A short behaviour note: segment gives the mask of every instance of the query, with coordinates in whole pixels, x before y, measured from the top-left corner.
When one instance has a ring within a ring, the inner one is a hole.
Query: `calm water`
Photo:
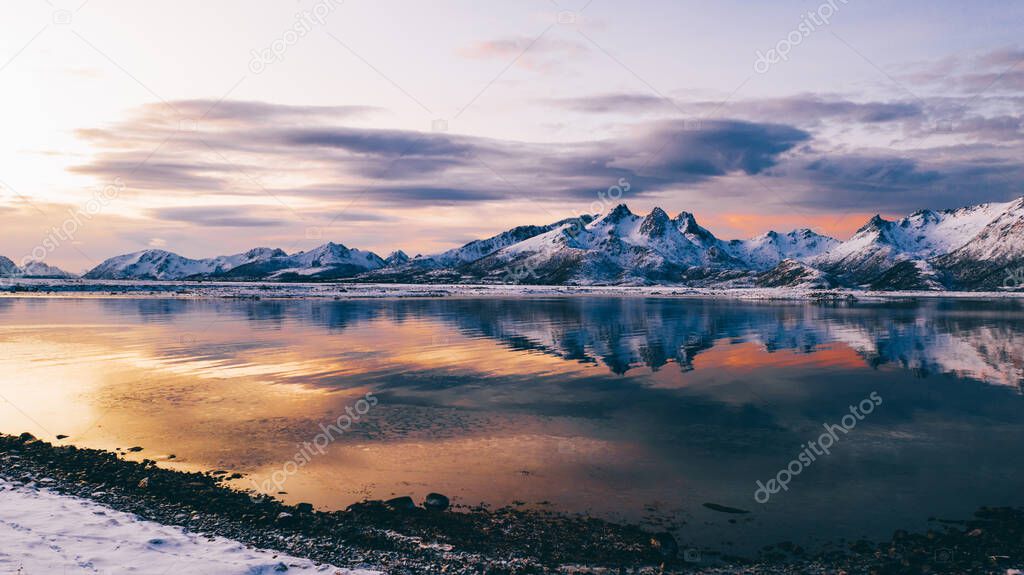
[[[30,432],[52,440],[58,433],[71,436],[65,442],[101,448],[144,446],[143,456],[180,469],[223,469],[247,474],[237,485],[279,491],[286,500],[337,509],[359,500],[440,491],[460,503],[521,504],[653,524],[673,524],[684,541],[741,551],[786,539],[808,544],[841,538],[887,536],[896,528],[920,528],[929,516],[963,518],[981,505],[1024,505],[1019,479],[1024,471],[1021,385],[1024,381],[1024,311],[1020,304],[943,301],[832,306],[822,304],[614,298],[374,300],[355,302],[0,298],[0,432]],[[883,402],[764,505],[754,501],[755,481],[774,478],[803,448],[875,391]],[[358,418],[321,455],[307,446],[347,410]],[[748,515],[731,515],[708,509],[704,502],[751,510]]]

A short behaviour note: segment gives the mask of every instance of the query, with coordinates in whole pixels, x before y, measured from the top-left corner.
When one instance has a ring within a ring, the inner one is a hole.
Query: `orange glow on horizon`
[[[720,237],[736,237],[743,238],[754,237],[772,230],[784,233],[798,228],[810,228],[816,232],[844,240],[851,236],[872,217],[874,213],[849,212],[832,214],[774,214],[732,213],[708,214],[701,223]]]

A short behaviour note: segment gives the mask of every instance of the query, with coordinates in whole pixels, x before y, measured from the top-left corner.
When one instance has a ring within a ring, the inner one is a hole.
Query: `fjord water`
[[[464,298],[343,301],[261,301],[101,298],[0,298],[0,432],[31,432],[46,440],[109,449],[144,446],[133,458],[149,457],[176,469],[243,472],[234,485],[277,493],[284,499],[334,510],[365,499],[443,492],[460,504],[521,505],[673,528],[684,543],[743,553],[785,539],[808,545],[927,527],[928,517],[965,518],[982,505],[1022,505],[1024,341],[1024,310],[1020,303],[933,299],[879,303],[744,302],[720,300],[568,297],[541,299]],[[774,478],[813,440],[875,392],[882,402],[765,504],[755,501],[756,482]],[[318,434],[347,414],[351,422],[322,453],[310,448]],[[747,514],[722,513],[704,503],[748,510]]]

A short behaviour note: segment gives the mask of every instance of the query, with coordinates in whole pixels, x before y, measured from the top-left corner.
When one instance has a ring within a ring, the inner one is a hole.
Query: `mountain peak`
[[[625,203],[620,203],[607,213],[602,219],[603,221],[614,222],[618,222],[630,216],[634,215]]]
[[[283,257],[288,254],[279,248],[257,247],[244,252],[243,256],[247,259],[278,257]]]
[[[397,250],[390,253],[385,259],[385,264],[389,266],[400,265],[409,262],[410,260],[409,256],[405,252],[401,250]]]
[[[923,209],[915,212],[908,217],[902,220],[901,225],[904,227],[910,226],[912,221],[919,220],[928,223],[938,223],[941,219],[941,215],[930,209]]]
[[[694,216],[691,212],[681,211],[674,219],[681,231],[685,233],[687,228],[694,228],[698,227],[697,223]]]
[[[880,215],[876,214],[863,226],[856,231],[858,233],[877,230],[881,230],[888,227],[892,222],[881,217]]]
[[[664,234],[670,223],[670,219],[666,212],[659,207],[655,207],[644,219],[640,227],[640,233],[649,236],[656,236]]]
[[[681,211],[673,220],[680,231],[685,234],[693,234],[702,235],[706,233],[706,232],[697,222],[693,213],[685,211]]]

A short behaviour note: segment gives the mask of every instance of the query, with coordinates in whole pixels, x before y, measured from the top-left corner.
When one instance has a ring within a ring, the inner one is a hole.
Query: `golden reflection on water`
[[[378,318],[360,325],[359,330],[325,334],[319,327],[287,324],[265,332],[250,332],[245,320],[212,322],[205,326],[183,326],[165,322],[95,323],[88,321],[95,311],[79,300],[75,311],[82,312],[82,323],[28,323],[0,326],[0,430],[7,433],[29,432],[53,442],[58,434],[71,436],[64,442],[104,449],[145,447],[135,458],[152,458],[169,467],[192,470],[228,469],[248,475],[238,486],[258,487],[319,432],[321,423],[333,422],[384,378],[429,374],[431,378],[460,377],[483,382],[499,374],[529,374],[536,377],[566,377],[599,369],[537,353],[513,351],[490,339],[468,337],[440,321]],[[287,481],[287,498],[338,508],[366,497],[446,489],[455,494],[467,481],[479,481],[481,489],[462,498],[540,501],[551,496],[529,478],[544,472],[550,480],[571,474],[563,468],[568,455],[593,461],[614,455],[615,444],[576,438],[568,446],[565,425],[541,417],[462,413],[456,397],[447,407],[422,416],[383,403],[366,417],[363,430],[357,427]],[[498,402],[504,390],[489,391]]]
[[[1023,441],[1013,383],[1021,378],[1012,352],[1021,350],[1021,323],[990,318],[893,322],[885,313],[813,307],[629,300],[386,302],[259,302],[33,298],[0,298],[0,432],[30,432],[44,439],[103,449],[143,447],[133,458],[150,458],[175,469],[243,472],[236,485],[282,495],[289,502],[308,501],[321,508],[341,508],[362,499],[443,492],[457,503],[524,504],[634,520],[652,512],[692,522],[709,541],[734,536],[736,527],[701,506],[704,501],[748,508],[753,482],[786,462],[800,443],[873,389],[884,392],[886,407],[814,478],[803,478],[802,492],[759,514],[740,539],[752,545],[770,542],[778,530],[798,531],[827,515],[833,528],[857,537],[876,524],[890,530],[939,501],[963,514],[984,502],[1003,502],[1005,452]],[[295,465],[280,488],[269,482],[324,432],[369,394],[378,401],[321,454]],[[945,373],[997,374],[992,387],[940,375]],[[999,429],[982,443],[964,443],[965,429],[978,438],[989,428]],[[888,507],[874,504],[881,492],[892,495]],[[961,458],[981,459],[975,466],[951,465]],[[980,479],[976,469],[995,470]],[[977,496],[942,497],[969,491]]]

